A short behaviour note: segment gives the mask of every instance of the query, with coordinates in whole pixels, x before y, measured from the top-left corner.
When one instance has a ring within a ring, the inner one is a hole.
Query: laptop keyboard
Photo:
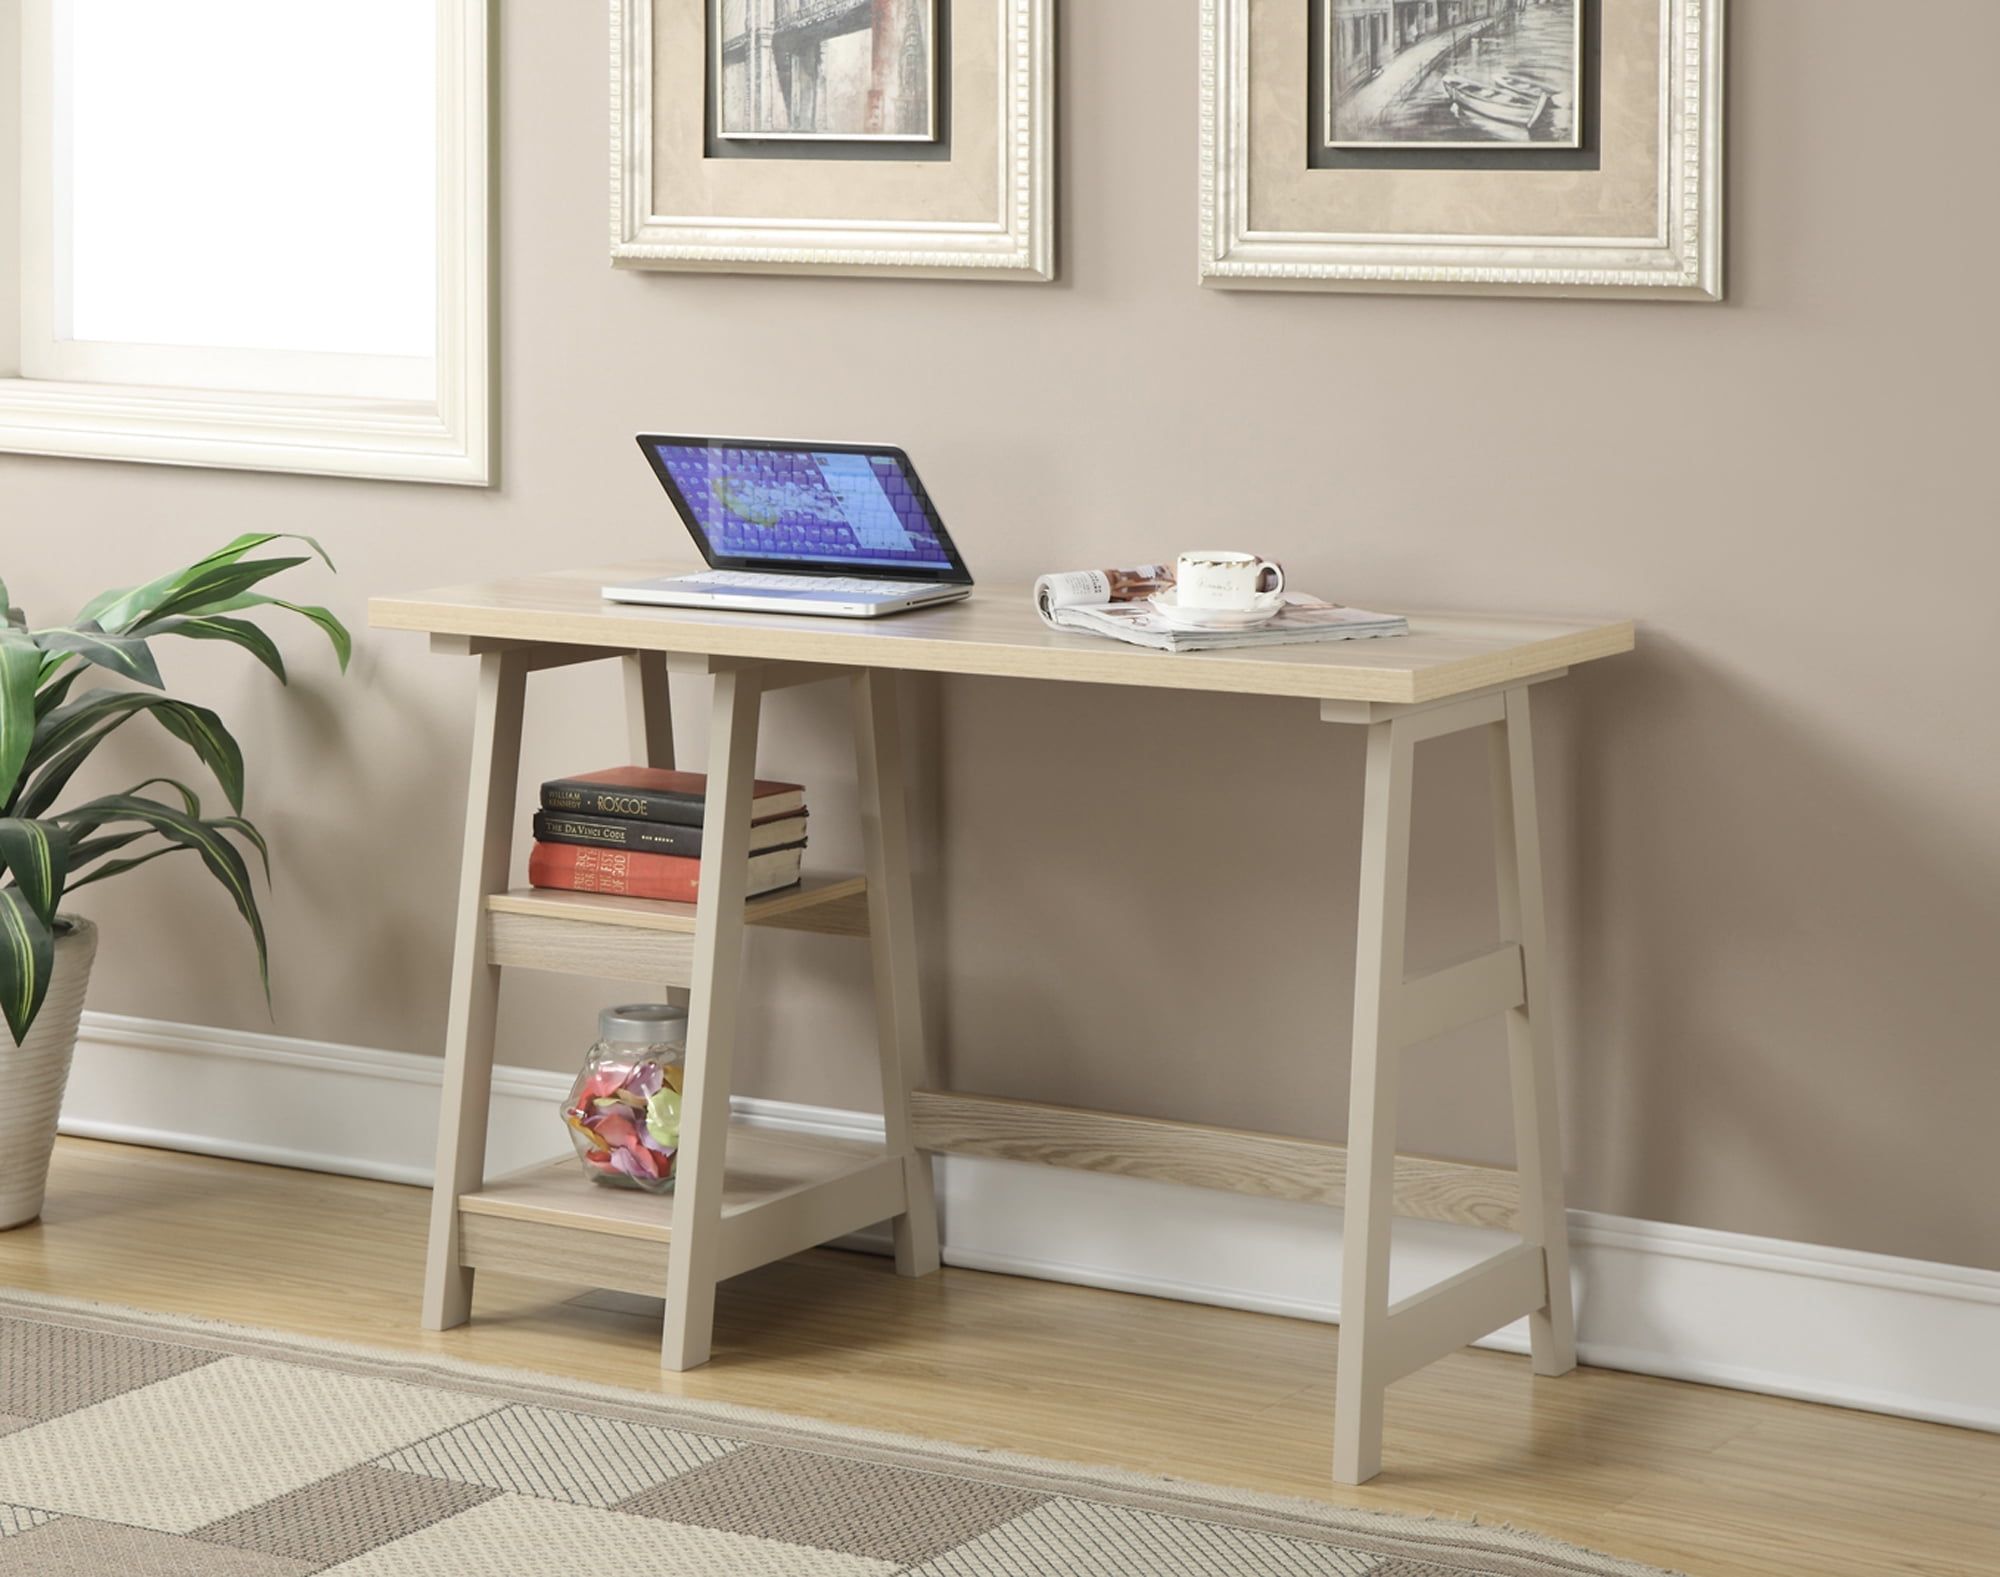
[[[851,577],[761,573],[741,571],[712,570],[680,577],[683,582],[719,589],[737,590],[808,591],[855,595],[898,596],[915,593],[941,592],[952,588],[943,583],[924,583]]]

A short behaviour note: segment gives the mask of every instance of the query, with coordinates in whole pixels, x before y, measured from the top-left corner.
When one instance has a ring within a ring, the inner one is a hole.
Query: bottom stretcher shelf
[[[665,1292],[675,1199],[593,1183],[572,1155],[502,1177],[460,1200],[461,1264],[580,1285],[659,1295]],[[779,1133],[732,1122],[729,1132],[719,1243],[719,1276],[730,1276],[889,1219],[905,1210],[904,1164],[870,1143]]]

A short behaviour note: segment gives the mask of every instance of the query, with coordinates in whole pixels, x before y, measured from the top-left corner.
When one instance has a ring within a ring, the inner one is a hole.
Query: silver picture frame
[[[714,67],[705,42],[710,0],[609,0],[612,70],[610,255],[615,266],[632,269],[1046,282],[1055,278],[1055,0],[952,0],[948,27],[955,63],[948,83],[950,146],[941,160],[858,160],[718,159],[703,154],[708,105],[700,86]],[[978,177],[977,207],[921,212],[956,172]],[[654,47],[661,26],[671,28],[670,47]],[[966,59],[978,63],[976,83],[963,70]]]
[[[1317,132],[1306,112],[1312,31],[1297,15],[1244,0],[1201,0],[1198,276],[1215,289],[1611,297],[1650,301],[1713,303],[1723,300],[1725,0],[1625,0],[1656,41],[1638,74],[1648,85],[1648,129],[1639,156],[1644,212],[1616,232],[1592,223],[1587,202],[1561,195],[1543,177],[1518,169],[1313,169],[1296,151]],[[1297,38],[1295,85],[1283,51],[1252,50],[1252,12],[1260,25],[1293,29]],[[1382,223],[1379,215],[1407,210],[1391,193],[1446,195],[1424,223]],[[1578,222],[1567,230],[1560,215],[1531,224],[1523,202],[1535,191],[1545,200],[1572,204]],[[1253,57],[1264,74],[1277,59],[1290,99],[1277,104],[1266,79],[1252,104]],[[1372,202],[1377,222],[1356,223],[1358,209]],[[1577,176],[1566,171],[1558,188],[1565,193]],[[1606,121],[1620,109],[1607,100]]]

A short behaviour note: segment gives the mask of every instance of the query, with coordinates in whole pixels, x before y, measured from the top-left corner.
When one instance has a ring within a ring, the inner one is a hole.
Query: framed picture
[[[1054,277],[1054,0],[611,0],[613,74],[612,259],[623,267],[1044,281]]]
[[[931,142],[937,137],[937,0],[711,0],[710,35],[716,61],[712,79],[718,94],[717,134],[724,139],[858,142]]]
[[[1252,0],[1202,0],[1200,277],[1213,288],[1516,294],[1710,302],[1722,299],[1724,0]]]
[[[1577,148],[1582,140],[1584,0],[1324,0],[1319,18],[1324,139],[1329,148],[1503,148],[1511,144]]]

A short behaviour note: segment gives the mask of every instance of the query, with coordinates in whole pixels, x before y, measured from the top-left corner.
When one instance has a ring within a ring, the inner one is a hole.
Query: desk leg
[[[676,763],[670,691],[664,654],[657,652],[635,652],[624,657],[625,689],[630,747],[634,761],[658,768],[673,770]]]
[[[1507,692],[1505,720],[1488,727],[1502,936],[1521,945],[1525,1002],[1506,1013],[1520,1196],[1519,1235],[1543,1252],[1548,1297],[1543,1307],[1529,1316],[1534,1373],[1547,1376],[1562,1375],[1575,1367],[1574,1311],[1569,1270],[1565,1203],[1547,965],[1543,890],[1528,688]]]
[[[520,651],[502,651],[480,656],[440,1119],[422,1310],[423,1327],[434,1331],[456,1327],[469,1318],[474,1271],[461,1264],[458,1199],[483,1183],[499,978],[487,955],[484,897],[505,889],[510,866],[527,661]]]
[[[676,1166],[662,1365],[676,1372],[699,1366],[710,1358],[730,1103],[731,1063],[736,1038],[761,677],[753,666],[716,673],[713,683],[706,807],[700,869],[681,1138]]]
[[[911,885],[904,765],[896,673],[864,669],[851,679],[879,1052],[887,1152],[904,1157],[906,1210],[893,1224],[897,1271],[904,1276],[922,1276],[939,1268],[940,1260],[932,1168],[929,1155],[912,1148],[909,1095],[919,1081],[925,1058]]]
[[[637,652],[626,655],[623,663],[629,746],[632,762],[670,771],[677,765],[670,691],[664,654],[657,652]],[[684,1007],[689,1003],[689,992],[684,986],[662,985],[661,1000]]]
[[[1334,1478],[1348,1485],[1363,1483],[1380,1471],[1385,1393],[1390,1377],[1388,1370],[1388,1275],[1393,1214],[1399,1032],[1395,1021],[1404,977],[1404,949],[1414,743],[1395,721],[1382,721],[1368,728],[1343,1241],[1343,1263],[1336,1383]]]

